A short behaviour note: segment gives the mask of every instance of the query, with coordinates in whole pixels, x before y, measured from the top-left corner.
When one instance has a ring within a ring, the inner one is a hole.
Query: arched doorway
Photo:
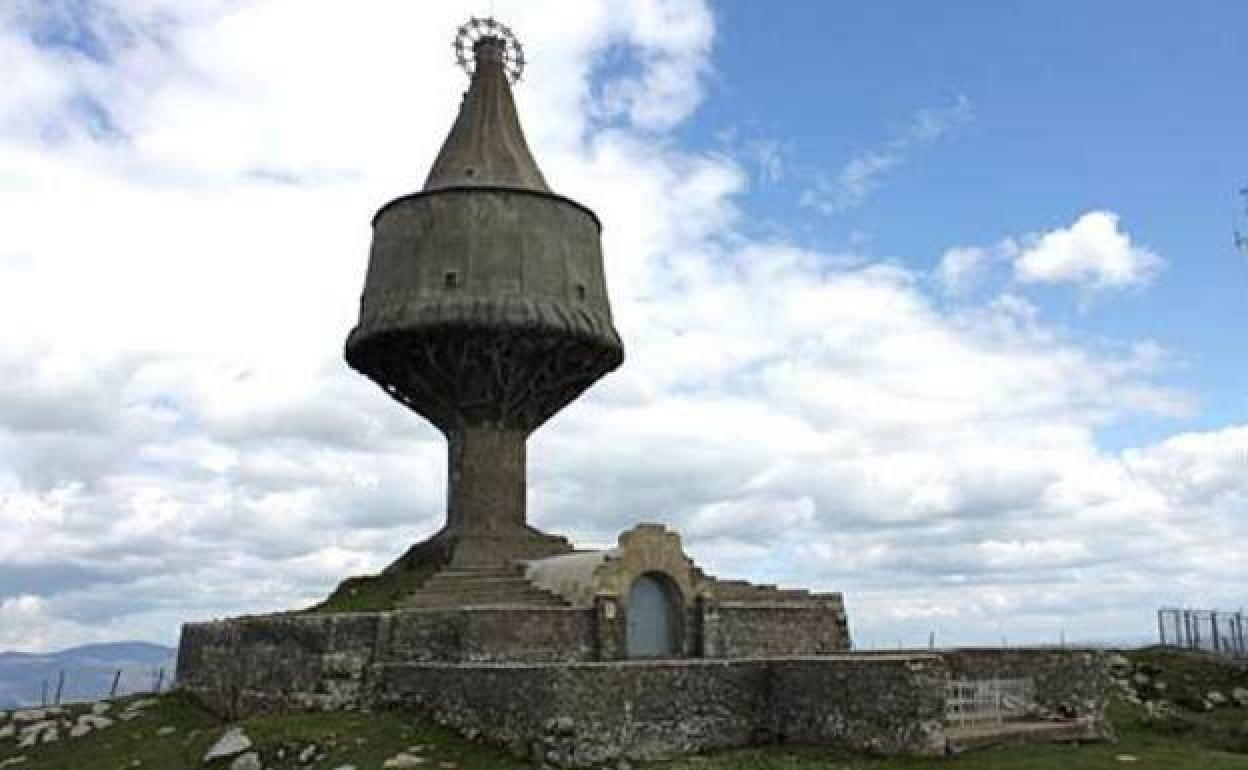
[[[658,573],[647,573],[638,577],[630,588],[627,605],[627,653],[630,658],[676,657],[679,653],[681,616],[679,592],[667,577]]]

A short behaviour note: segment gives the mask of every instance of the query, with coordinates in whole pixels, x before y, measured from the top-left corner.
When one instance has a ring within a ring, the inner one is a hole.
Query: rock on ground
[[[406,768],[417,767],[426,764],[428,760],[426,758],[403,752],[385,761],[383,765],[384,768]]]
[[[217,742],[206,753],[203,760],[206,763],[216,759],[233,756],[251,748],[252,743],[240,727],[234,727],[227,730]]]
[[[263,766],[257,752],[249,751],[236,758],[230,765],[230,770],[263,770]]]

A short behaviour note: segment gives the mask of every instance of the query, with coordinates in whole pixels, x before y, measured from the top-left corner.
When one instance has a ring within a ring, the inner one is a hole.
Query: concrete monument
[[[523,51],[509,29],[491,19],[474,19],[460,29],[455,50],[472,79],[458,115],[421,191],[387,202],[377,214],[358,322],[346,341],[346,361],[396,400],[433,423],[446,437],[449,451],[446,523],[440,531],[409,549],[379,575],[349,578],[324,602],[307,610],[184,625],[179,654],[178,683],[226,715],[292,708],[407,706],[546,762],[584,766],[620,758],[651,759],[717,747],[786,740],[890,752],[943,751],[946,683],[953,674],[1043,672],[1036,701],[1052,709],[1078,698],[1080,710],[1100,714],[1103,691],[1094,685],[1099,658],[1065,653],[853,655],[842,597],[713,578],[693,563],[676,533],[659,524],[641,524],[621,534],[611,550],[576,550],[566,539],[531,528],[525,510],[526,439],[623,359],[623,347],[612,321],[597,218],[591,209],[551,192],[524,139],[510,87],[523,71]]]

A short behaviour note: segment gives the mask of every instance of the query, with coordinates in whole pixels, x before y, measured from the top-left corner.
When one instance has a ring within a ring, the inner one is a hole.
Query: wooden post
[[[48,705],[48,682],[46,678],[41,681],[41,706],[46,708]]]
[[[1160,646],[1167,646],[1165,621],[1166,611],[1165,609],[1159,609],[1157,613],[1157,618]]]
[[[110,688],[109,698],[112,699],[116,697],[117,692],[121,675],[121,669],[117,669]]]
[[[159,694],[162,690],[165,671],[164,667],[161,667],[158,672],[155,689],[155,693]]]
[[[55,695],[54,705],[60,705],[62,696],[63,688],[65,680],[65,673],[63,669],[59,671],[59,672],[57,685]]]

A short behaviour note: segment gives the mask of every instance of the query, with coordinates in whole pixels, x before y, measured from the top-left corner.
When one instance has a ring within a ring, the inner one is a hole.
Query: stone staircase
[[[799,589],[781,589],[769,584],[754,584],[741,580],[723,580],[714,578],[713,589],[716,598],[722,601],[776,601],[783,602],[816,600],[830,598],[826,596]]]
[[[406,609],[442,609],[464,607],[523,606],[528,607],[567,607],[567,602],[555,594],[535,586],[525,577],[523,565],[509,566],[447,567],[436,573],[403,600],[402,607]]]

